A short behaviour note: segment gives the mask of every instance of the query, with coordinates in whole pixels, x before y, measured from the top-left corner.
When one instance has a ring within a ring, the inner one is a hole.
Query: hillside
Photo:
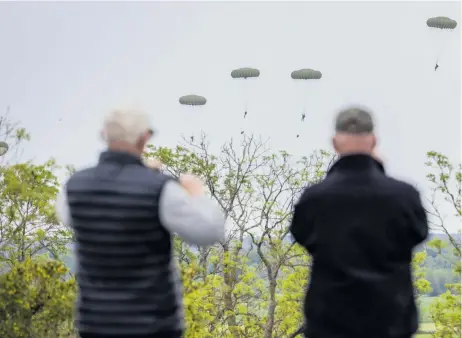
[[[435,296],[441,294],[445,289],[444,285],[447,283],[457,282],[458,278],[452,271],[451,265],[444,259],[438,256],[435,251],[425,246],[425,242],[415,249],[418,251],[426,250],[428,256],[425,264],[426,270],[426,276],[432,285],[433,291],[429,296]],[[244,239],[243,246],[244,250],[250,251],[249,256],[250,260],[250,264],[258,264],[261,262],[255,249],[252,245],[250,237]],[[76,262],[73,254],[74,246],[70,244],[69,248],[70,252],[67,256],[63,257],[63,261],[73,274],[76,270]],[[447,241],[447,235],[438,233],[433,233],[429,236],[429,240],[436,238]],[[450,257],[453,256],[451,250],[446,250],[445,255]]]

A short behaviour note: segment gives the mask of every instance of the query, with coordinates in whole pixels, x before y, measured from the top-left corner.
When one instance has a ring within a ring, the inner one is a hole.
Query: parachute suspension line
[[[305,114],[307,113],[307,105],[309,89],[310,81],[305,81],[305,86],[302,86],[303,90],[303,109],[302,113]]]
[[[243,82],[242,89],[242,93],[244,101],[244,114],[246,114],[248,113],[249,103],[249,81],[251,80],[246,78],[241,81]]]
[[[258,69],[254,68],[244,67],[246,68],[240,68],[236,69],[231,72],[231,77],[234,79],[238,79],[244,82],[242,85],[243,94],[244,100],[244,119],[246,116],[249,103],[248,89],[247,88],[248,85],[247,81],[251,81],[249,80],[253,78],[257,78],[260,76],[260,72]]]
[[[437,29],[433,29],[432,32],[433,39],[433,43],[435,47],[435,58],[436,64],[439,64],[445,44],[445,39],[447,38],[447,34],[444,33],[449,33],[442,30]]]
[[[440,43],[438,47],[437,62],[438,62],[442,59],[444,59],[444,55],[452,37],[453,36],[452,31],[447,31],[449,32],[439,32],[441,37],[439,40]],[[440,34],[442,33],[447,33],[445,34]]]
[[[308,114],[307,115],[308,108],[308,104],[307,104],[310,85],[310,81],[303,81],[306,83],[302,83],[300,87],[302,91],[302,112],[297,117],[299,125],[296,137],[297,139],[303,136],[304,128],[305,124],[304,120]]]

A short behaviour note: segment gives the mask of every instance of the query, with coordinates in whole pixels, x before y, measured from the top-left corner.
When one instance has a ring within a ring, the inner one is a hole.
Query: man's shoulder
[[[90,167],[89,167],[75,171],[68,179],[66,184],[68,185],[73,183],[73,182],[83,178],[89,177],[91,175],[95,168],[94,166]]]
[[[174,179],[174,178],[161,172],[161,171],[154,170],[144,166],[133,166],[131,167],[127,167],[123,172],[119,172],[114,177],[123,182],[130,183],[140,183],[145,186],[149,186],[151,185],[156,186],[167,182]],[[68,179],[66,185],[72,184],[74,182],[80,182],[85,179],[92,180],[97,180],[103,178],[101,172],[97,173],[99,168],[96,165],[91,167],[85,168],[77,171]]]
[[[305,188],[303,190],[300,198],[298,204],[300,204],[304,203],[308,201],[312,201],[318,197],[321,196],[322,192],[324,192],[327,187],[325,181],[324,181],[319,182],[310,184]]]
[[[145,166],[132,166],[134,167],[130,168],[128,173],[141,180],[147,180],[151,181],[154,180],[163,181],[167,181],[174,178],[170,176],[169,176],[158,170],[152,169]]]
[[[331,178],[325,178],[323,181],[311,184],[303,190],[299,202],[300,203],[308,201],[312,202],[320,198],[331,195],[330,193],[336,192],[340,189],[347,188],[342,182]],[[404,181],[387,176],[384,175],[376,179],[376,186],[380,187],[380,190],[389,194],[402,197],[419,196],[418,190],[412,185]]]
[[[388,176],[384,176],[381,182],[386,189],[387,191],[394,192],[399,195],[401,196],[418,195],[419,193],[417,189],[412,185],[404,181],[394,178]]]

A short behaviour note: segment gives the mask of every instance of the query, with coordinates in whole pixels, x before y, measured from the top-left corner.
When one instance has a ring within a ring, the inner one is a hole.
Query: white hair
[[[103,130],[103,137],[106,143],[115,142],[113,141],[125,142],[134,145],[144,133],[150,130],[150,119],[146,112],[136,109],[117,109],[110,112],[108,116],[105,118]]]

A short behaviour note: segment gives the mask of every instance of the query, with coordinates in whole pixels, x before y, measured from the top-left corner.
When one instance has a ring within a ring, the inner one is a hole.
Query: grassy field
[[[435,326],[433,323],[429,322],[425,323],[421,323],[419,327],[419,331],[428,332],[435,330]],[[421,333],[423,334],[418,334],[414,335],[414,338],[428,338],[432,337],[432,334],[430,333]]]
[[[436,329],[434,325],[431,321],[431,318],[429,312],[429,307],[430,305],[433,301],[435,297],[422,297],[418,300],[420,300],[419,313],[420,311],[420,320],[422,321],[419,327],[419,331],[426,332],[424,333],[417,334],[413,337],[416,338],[431,338],[432,334],[427,332],[430,332]]]
[[[421,323],[419,327],[419,331],[422,331],[427,333],[423,333],[417,334],[412,338],[432,338],[432,334],[427,332],[429,332],[435,330],[435,325],[431,322],[431,318],[429,312],[429,307],[430,305],[433,301],[435,297],[421,297],[420,300],[420,305],[419,307]]]
[[[428,322],[432,322],[431,317],[429,311],[430,304],[434,301],[436,297],[430,297],[422,296],[424,297],[420,297],[419,302],[420,321],[425,323]]]

